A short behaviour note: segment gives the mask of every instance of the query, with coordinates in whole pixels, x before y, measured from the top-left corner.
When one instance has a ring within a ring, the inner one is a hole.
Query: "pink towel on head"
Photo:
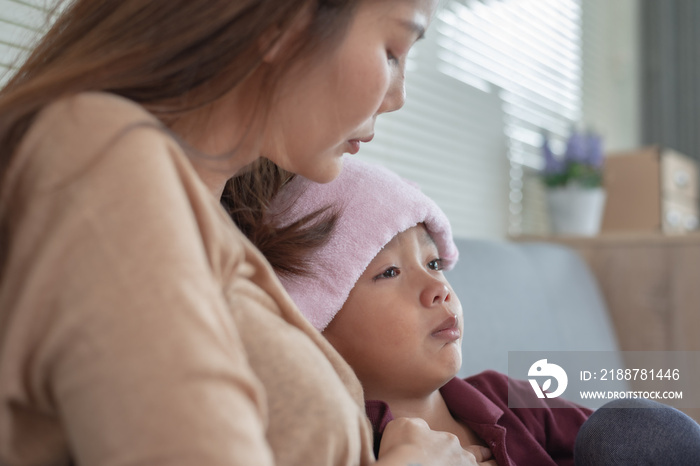
[[[315,211],[331,205],[340,208],[340,216],[330,240],[325,246],[317,250],[310,259],[310,276],[280,276],[282,283],[307,319],[321,332],[326,327],[343,305],[355,284],[371,261],[394,236],[420,223],[424,223],[429,233],[435,242],[446,269],[452,269],[458,258],[458,251],[453,241],[450,224],[444,212],[416,186],[386,168],[347,157],[338,179],[326,184],[317,184],[297,175],[274,201],[270,210],[277,226],[286,226]]]

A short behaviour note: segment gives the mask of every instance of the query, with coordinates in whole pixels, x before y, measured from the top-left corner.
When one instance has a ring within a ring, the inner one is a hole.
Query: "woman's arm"
[[[20,401],[58,426],[78,464],[95,465],[131,464],[266,465],[274,461],[265,437],[265,403],[261,388],[251,370],[210,259],[204,236],[217,232],[208,221],[206,191],[190,177],[186,159],[173,156],[171,143],[146,116],[113,98],[89,96],[74,99],[42,116],[21,155],[27,162],[19,175],[18,190],[24,203],[14,222],[12,250],[4,291],[18,289],[7,302],[14,313],[3,336],[4,366],[18,380]]]

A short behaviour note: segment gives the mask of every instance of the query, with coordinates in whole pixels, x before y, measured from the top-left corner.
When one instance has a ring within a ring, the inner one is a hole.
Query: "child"
[[[356,160],[347,160],[340,178],[328,185],[318,185],[301,178],[294,179],[274,202],[271,210],[273,223],[281,228],[329,205],[334,209],[337,220],[328,241],[310,256],[305,274],[279,273],[281,281],[306,316],[352,366],[364,386],[367,411],[378,441],[386,424],[394,417],[422,417],[431,428],[455,433],[464,448],[480,445],[488,447],[498,465],[525,464],[537,465],[574,464],[574,441],[580,428],[591,414],[590,410],[563,400],[535,409],[509,409],[508,404],[509,377],[489,370],[463,380],[455,378],[461,364],[461,340],[475,330],[464,317],[460,303],[442,272],[451,268],[458,257],[447,218],[437,205],[415,187],[388,170]]]

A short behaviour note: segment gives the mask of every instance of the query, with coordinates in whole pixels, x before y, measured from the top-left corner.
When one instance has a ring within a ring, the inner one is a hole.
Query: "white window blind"
[[[10,75],[40,36],[47,26],[51,12],[51,8],[55,2],[51,0],[0,0],[0,85],[7,81]]]
[[[406,85],[407,99],[405,107],[396,113],[379,116],[375,130],[376,135],[372,143],[365,145],[358,156],[376,161],[396,171],[401,175],[418,183],[423,191],[437,202],[450,218],[455,235],[484,237],[501,236],[506,227],[508,206],[507,149],[502,126],[503,117],[501,103],[497,95],[468,86],[439,71],[437,65],[435,34],[429,35],[416,48],[411,57],[411,68],[408,72]]]
[[[525,175],[541,166],[540,144],[543,130],[547,130],[554,140],[555,149],[562,146],[572,124],[581,120],[582,94],[581,0],[449,0],[438,13],[425,41],[416,47],[407,76],[407,103],[404,110],[378,118],[376,141],[363,148],[360,156],[377,160],[418,183],[448,213],[457,237],[499,237],[537,229],[546,222],[539,185]]]

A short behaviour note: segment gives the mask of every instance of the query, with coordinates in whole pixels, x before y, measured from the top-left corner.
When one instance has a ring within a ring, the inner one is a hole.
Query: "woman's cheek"
[[[358,95],[362,95],[362,100],[364,113],[367,117],[371,117],[379,113],[387,95],[391,89],[393,78],[393,72],[391,64],[387,61],[386,52],[376,54],[372,61],[366,60],[367,65],[359,77],[356,83],[358,90]]]

